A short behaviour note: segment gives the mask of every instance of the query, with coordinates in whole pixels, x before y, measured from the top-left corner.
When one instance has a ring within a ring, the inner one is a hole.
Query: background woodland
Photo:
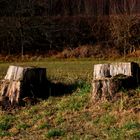
[[[15,54],[26,55],[32,55],[32,54],[49,56],[56,55],[59,57],[95,57],[118,56],[123,55],[130,54],[134,52],[139,49],[140,43],[140,18],[139,14],[140,10],[140,4],[139,0],[35,0],[37,1],[31,0],[0,0],[0,54],[5,55],[11,55]],[[58,55],[58,52],[62,53]]]

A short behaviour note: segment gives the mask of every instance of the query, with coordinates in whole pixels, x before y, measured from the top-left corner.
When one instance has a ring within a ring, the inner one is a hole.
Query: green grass
[[[54,137],[59,137],[64,135],[66,133],[62,130],[58,129],[52,129],[48,131],[46,135],[45,133],[45,137],[49,138]]]
[[[9,115],[2,115],[0,118],[0,129],[1,131],[6,130],[7,130],[12,126],[12,122],[14,118],[13,116]]]
[[[31,127],[29,125],[25,123],[22,123],[17,125],[17,129],[21,130],[25,130],[29,127]]]
[[[43,129],[51,127],[50,126],[47,122],[42,124],[37,128],[39,129]]]
[[[139,140],[140,136],[139,129],[140,131],[140,123],[139,112],[132,111],[140,107],[140,88],[138,88],[134,91],[126,91],[122,94],[122,98],[117,100],[116,102],[107,102],[94,103],[91,98],[92,97],[91,92],[92,89],[91,84],[93,69],[93,65],[96,63],[103,63],[107,61],[95,61],[91,59],[83,59],[75,60],[77,59],[67,60],[58,60],[48,59],[43,61],[31,62],[0,63],[0,77],[2,78],[5,74],[9,64],[22,65],[28,65],[43,67],[47,68],[47,76],[50,81],[54,81],[61,82],[67,84],[74,84],[76,88],[71,93],[56,97],[49,97],[48,99],[40,101],[40,102],[33,106],[29,105],[25,107],[22,107],[18,110],[14,110],[10,112],[0,111],[0,139],[4,140],[19,139],[26,140],[33,139],[37,139],[42,140],[46,139],[75,140],[134,140]]]
[[[108,61],[93,60],[87,59],[84,60],[80,59],[74,59],[62,60],[46,59],[46,60],[30,62],[22,62],[4,63],[0,62],[0,73],[1,77],[4,76],[9,65],[9,64],[13,65],[30,66],[36,66],[43,67],[47,68],[47,75],[49,79],[54,80],[58,80],[62,82],[67,82],[69,83],[80,78],[81,79],[90,81],[92,79],[93,65],[96,63],[103,63]]]

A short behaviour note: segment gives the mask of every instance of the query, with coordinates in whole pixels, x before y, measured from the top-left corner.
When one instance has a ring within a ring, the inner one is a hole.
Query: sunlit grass
[[[7,69],[10,64],[28,66],[36,66],[43,67],[47,68],[47,78],[52,81],[62,82],[67,84],[71,83],[75,83],[76,89],[72,93],[66,94],[60,97],[50,97],[45,100],[41,100],[37,104],[33,106],[29,105],[25,107],[22,107],[18,110],[14,110],[9,113],[9,112],[0,111],[0,139],[23,139],[21,140],[37,139],[41,140],[46,139],[57,139],[80,140],[78,139],[87,140],[98,140],[102,139],[107,140],[138,140],[140,137],[139,129],[140,131],[140,112],[136,110],[140,107],[140,89],[138,88],[135,90],[130,91],[126,91],[122,94],[121,98],[114,102],[105,102],[93,103],[92,98],[91,90],[92,90],[91,84],[93,69],[93,65],[97,63],[104,63],[110,61],[95,61],[91,59],[75,60],[58,60],[48,59],[43,61],[31,62],[26,62],[4,63],[0,63],[0,75],[2,79],[5,74]]]

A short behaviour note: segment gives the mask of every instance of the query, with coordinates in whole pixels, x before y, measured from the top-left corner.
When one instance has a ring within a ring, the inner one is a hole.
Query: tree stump
[[[4,104],[8,104],[13,105],[19,104],[20,100],[24,98],[25,97],[41,97],[44,89],[46,78],[46,70],[45,68],[27,67],[13,66],[9,66],[8,70],[6,75],[2,81],[1,92],[1,97],[0,99],[1,105],[7,106]],[[5,103],[6,102],[8,103]]]
[[[125,89],[134,88],[138,86],[139,84],[140,72],[138,64],[132,62],[124,63],[123,62],[121,63],[103,64],[100,64],[94,65],[93,79],[92,84],[93,89],[92,91],[93,99],[96,100],[112,100],[115,96],[117,92],[121,89]]]

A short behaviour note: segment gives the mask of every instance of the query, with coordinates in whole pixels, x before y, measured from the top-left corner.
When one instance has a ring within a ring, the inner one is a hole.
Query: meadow
[[[0,139],[5,140],[34,140],[43,140],[47,139],[62,140],[139,140],[140,138],[140,88],[135,89],[127,91],[125,90],[120,91],[120,98],[114,102],[105,101],[93,102],[91,93],[92,89],[91,83],[92,79],[93,68],[94,64],[99,63],[104,63],[113,62],[115,61],[107,61],[88,59],[58,59],[43,59],[39,61],[17,62],[0,62],[0,79],[2,79],[6,73],[7,69],[9,65],[34,66],[41,67],[45,67],[47,70],[47,79],[53,83],[59,83],[67,85],[64,90],[70,89],[66,93],[64,92],[59,96],[56,89],[55,97],[50,95],[47,99],[40,99],[38,103],[34,105],[27,104],[25,107],[20,107],[16,109],[9,111],[4,111],[0,110]],[[130,59],[132,61],[139,62],[139,59]],[[69,89],[70,85],[74,85],[74,88]],[[130,61],[128,58],[127,61]]]

